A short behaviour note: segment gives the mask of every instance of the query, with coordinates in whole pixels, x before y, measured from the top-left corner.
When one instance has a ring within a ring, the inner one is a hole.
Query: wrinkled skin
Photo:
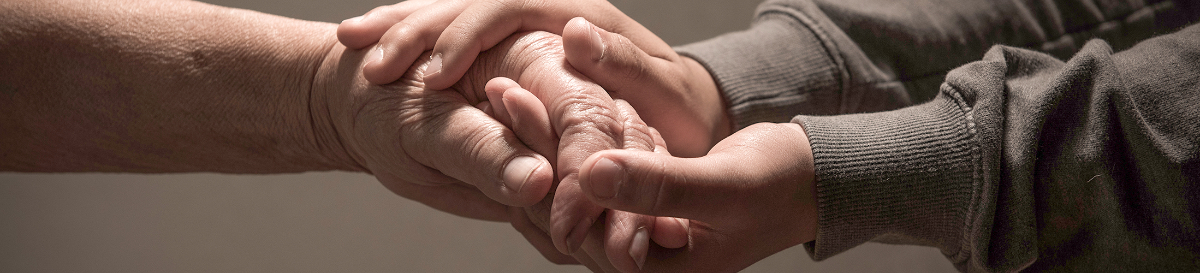
[[[448,212],[469,217],[494,220],[511,220],[504,204],[489,201],[487,197],[506,196],[487,192],[487,184],[472,183],[485,194],[471,193],[471,186],[460,181],[483,181],[487,183],[503,183],[492,179],[501,175],[481,177],[474,173],[442,173],[437,170],[464,169],[456,166],[498,165],[487,161],[497,147],[523,146],[512,131],[502,125],[474,128],[472,121],[491,118],[484,110],[499,111],[490,107],[481,107],[488,98],[484,87],[492,77],[506,77],[525,87],[540,99],[548,113],[550,126],[558,141],[526,142],[553,163],[556,177],[531,177],[526,187],[544,187],[551,193],[533,203],[523,199],[510,205],[532,205],[524,211],[528,221],[542,230],[570,230],[580,225],[604,231],[571,234],[585,243],[570,248],[589,247],[575,255],[603,257],[599,270],[608,266],[604,248],[626,251],[638,229],[654,229],[656,218],[611,210],[601,219],[604,209],[592,203],[579,191],[578,172],[580,164],[592,153],[610,149],[653,150],[655,133],[634,115],[623,114],[617,103],[599,86],[587,81],[567,64],[562,53],[561,38],[545,31],[513,36],[481,55],[463,79],[449,90],[428,90],[421,81],[426,64],[415,65],[400,80],[383,86],[371,85],[356,75],[362,65],[362,52],[346,51],[340,58],[332,57],[326,60],[316,81],[315,96],[324,96],[325,105],[313,106],[317,113],[327,113],[330,131],[337,132],[337,139],[346,149],[352,158],[373,174],[393,192]],[[625,267],[636,266],[631,258],[617,262]],[[338,92],[336,86],[353,86],[350,92]],[[455,147],[456,151],[437,150],[433,147]],[[536,245],[543,253],[553,245]],[[687,235],[681,232],[674,232],[675,239]],[[672,220],[667,223],[679,226],[681,221]],[[560,217],[571,221],[551,221]],[[547,175],[539,169],[534,175]],[[591,233],[596,239],[584,240]],[[339,46],[333,51],[346,50]]]

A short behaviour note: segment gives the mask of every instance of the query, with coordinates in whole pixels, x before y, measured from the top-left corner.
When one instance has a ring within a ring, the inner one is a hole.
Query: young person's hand
[[[569,63],[618,98],[624,99],[640,111],[648,124],[660,130],[674,155],[689,157],[701,156],[719,140],[731,132],[731,124],[722,98],[707,70],[695,61],[677,54],[666,43],[606,1],[596,0],[543,1],[535,0],[415,0],[377,8],[360,17],[346,20],[339,26],[338,35],[341,42],[350,48],[363,48],[375,44],[363,68],[365,77],[372,83],[381,84],[392,82],[426,50],[432,49],[431,71],[424,80],[431,88],[444,88],[454,83],[465,73],[480,51],[490,48],[513,33],[529,30],[538,30],[563,34]]]
[[[661,153],[623,150],[602,151],[591,156],[584,162],[580,173],[582,190],[589,199],[609,209],[649,215],[677,217],[691,219],[688,229],[690,243],[687,248],[674,249],[652,248],[643,269],[650,272],[730,272],[742,269],[766,257],[795,245],[811,241],[815,238],[817,229],[817,206],[813,159],[807,136],[799,125],[791,123],[778,124],[760,123],[741,130],[717,144],[708,155],[698,158],[680,158]]]
[[[673,53],[669,47],[646,29],[606,1],[600,0],[572,0],[558,1],[524,0],[415,0],[376,8],[361,16],[343,21],[338,30],[339,40],[349,48],[360,49],[375,44],[364,67],[364,74],[371,83],[382,84],[397,80],[405,69],[413,64],[422,52],[433,49],[431,68],[426,77],[429,86],[436,89],[448,88],[462,77],[479,53],[492,47],[513,34],[526,31],[544,31],[560,34],[567,21],[575,17],[594,18],[599,25],[637,39],[641,46],[653,49],[652,53],[663,56]]]

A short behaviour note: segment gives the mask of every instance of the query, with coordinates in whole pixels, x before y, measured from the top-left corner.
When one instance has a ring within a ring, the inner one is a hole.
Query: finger
[[[510,206],[528,206],[538,202],[549,190],[553,182],[553,174],[548,160],[528,148],[508,129],[478,109],[460,102],[449,102],[426,98],[406,101],[405,107],[416,107],[425,108],[420,117],[401,117],[415,120],[401,121],[401,141],[407,152],[415,159],[424,165],[440,171],[446,175],[473,185],[489,197]]]
[[[605,226],[604,249],[606,255],[613,266],[623,272],[638,272],[644,263],[650,247],[650,233],[654,228],[656,221],[653,217],[615,210],[608,210],[606,214],[608,218]]]
[[[570,20],[564,28],[562,33],[565,53],[568,61],[574,67],[611,92],[621,92],[625,90],[638,90],[647,89],[646,84],[656,84],[669,81],[653,80],[657,78],[667,77],[664,72],[672,70],[672,61],[678,58],[676,54],[669,54],[664,57],[652,56],[630,39],[620,34],[610,32],[581,17],[577,17]]]
[[[484,90],[492,109],[498,115],[493,115],[499,121],[510,128],[517,128],[512,125],[511,119],[512,118],[505,105],[503,102],[504,93],[508,90],[514,88],[520,88],[519,84],[509,78],[503,77],[497,77],[488,81],[485,85]],[[541,105],[540,101],[537,105]]]
[[[691,88],[688,81],[682,80],[681,61],[677,54],[672,53],[664,57],[651,55],[633,41],[620,34],[607,31],[582,18],[573,18],[563,30],[563,46],[566,58],[573,67],[603,87],[615,97],[627,100],[645,117],[645,122],[664,130],[664,138],[673,140],[672,146],[684,149],[675,152],[679,155],[690,157],[702,156],[711,144],[708,132],[696,130],[709,127],[705,122],[708,117],[699,117],[690,109],[705,100],[677,90],[687,90]],[[687,107],[670,107],[672,103]]]
[[[553,161],[557,160],[557,151],[559,140],[550,123],[549,116],[545,107],[539,99],[526,89],[517,86],[508,89],[503,93],[501,101],[509,115],[514,132],[525,144],[540,154],[547,155],[548,160]]]
[[[615,100],[616,108],[623,124],[623,129],[622,133],[624,142],[622,148],[627,150],[642,151],[654,151],[656,146],[653,134],[652,128],[647,125],[641,119],[632,106],[624,100],[618,99]]]
[[[516,207],[508,207],[508,218],[512,226],[520,233],[534,246],[536,250],[544,256],[549,261],[556,264],[580,264],[580,262],[570,255],[564,254],[556,250],[549,236],[544,232],[536,227],[530,220],[524,209]]]
[[[603,208],[590,201],[582,193],[579,187],[578,174],[573,173],[562,179],[556,189],[550,215],[550,233],[557,249],[564,253],[570,253],[578,250],[589,233],[589,227],[594,225]]]
[[[613,266],[623,272],[634,272],[639,270],[644,262],[649,246],[650,238],[649,234],[654,228],[655,219],[653,217],[618,211],[607,211],[608,221],[605,231],[604,248],[606,255]],[[623,149],[638,151],[654,151],[654,146],[651,128],[644,123],[630,105],[622,100],[615,100],[614,102],[617,114],[622,121]],[[687,234],[674,234],[663,233],[668,241],[674,243]]]
[[[620,270],[612,264],[605,248],[606,241],[606,227],[608,227],[607,213],[600,215],[600,220],[589,228],[586,239],[582,242],[580,248],[572,254],[578,259],[591,261],[595,266],[594,272],[620,272]]]
[[[392,5],[382,6],[376,8],[363,15],[345,20],[338,25],[337,36],[340,42],[347,47],[353,49],[360,49],[376,43],[387,30],[394,24],[399,22],[414,12],[431,4],[438,0],[409,0]]]
[[[742,185],[753,182],[734,179],[733,175],[745,172],[736,167],[747,163],[738,161],[739,157],[720,154],[698,158],[686,159],[650,152],[624,151],[611,150],[598,153],[588,159],[581,170],[581,185],[589,197],[598,204],[608,208],[658,216],[666,216],[705,220],[728,212],[722,206],[743,198]]]
[[[689,220],[681,218],[669,217],[656,217],[654,227],[650,234],[652,239],[659,245],[666,248],[680,248],[688,245],[690,237]]]
[[[556,249],[548,234],[544,231],[547,226],[548,211],[539,209],[539,205],[523,208],[512,207],[509,211],[509,217],[515,228],[520,232],[545,256],[549,259],[553,257],[552,261],[560,259],[555,255],[567,255],[560,252]],[[608,261],[595,259],[586,251],[578,251],[569,255],[575,261],[583,265],[593,272],[611,272],[611,266],[606,264],[603,266],[596,261]],[[548,251],[554,253],[549,255]],[[519,210],[514,212],[512,209]]]
[[[540,58],[525,65],[514,79],[539,99],[545,106],[555,133],[559,136],[558,157],[555,166],[559,181],[549,204],[549,232],[557,248],[564,253],[573,253],[587,237],[588,229],[597,219],[603,209],[590,201],[580,192],[578,178],[579,165],[590,155],[598,151],[621,148],[624,141],[622,120],[613,101],[603,89],[593,83],[584,80],[572,70],[564,70],[561,54],[558,59],[553,54],[543,57],[551,60]],[[507,54],[520,58],[529,48],[557,42],[557,37],[546,37],[552,34],[535,32],[521,37],[514,37],[505,45],[518,50],[494,50],[487,54]],[[545,73],[527,73],[531,71]]]
[[[665,153],[665,142],[656,130],[646,125],[640,118],[638,114],[629,103],[624,100],[615,100],[620,115],[624,120],[625,150],[636,151],[645,151],[650,150],[660,153]],[[645,226],[649,227],[649,231],[637,231],[649,233],[657,241],[665,242],[671,248],[683,247],[687,242],[686,225],[677,219],[665,218],[661,221],[651,217],[643,217],[642,220],[654,221],[663,225],[650,224]],[[629,246],[629,254],[640,268],[645,259],[646,245],[639,245],[639,239],[634,239],[633,244]],[[614,264],[618,264],[630,270],[627,263],[614,261]],[[637,215],[629,213],[622,212],[617,215]],[[610,242],[621,239],[610,236]],[[609,251],[616,251],[611,247]],[[613,253],[609,252],[611,258]],[[673,219],[669,221],[665,219]]]
[[[445,3],[430,5],[411,14],[399,22],[391,26],[382,36],[377,44],[365,57],[366,62],[363,67],[363,75],[370,82],[376,84],[387,84],[399,79],[413,64],[416,59],[433,46],[437,38],[450,22],[472,2],[466,0],[445,0]],[[438,56],[433,56],[426,70],[426,74],[435,71],[439,71],[442,63]],[[433,89],[444,89],[448,86]]]
[[[432,88],[445,88],[459,80],[480,52],[489,49],[513,34],[522,31],[540,30],[560,34],[564,25],[573,17],[586,15],[592,18],[598,18],[597,23],[621,33],[636,37],[642,46],[654,49],[653,53],[666,55],[674,53],[666,43],[606,1],[570,1],[489,0],[470,6],[442,32],[433,50],[434,56],[441,56],[443,61],[441,73],[430,74],[426,81]]]
[[[556,170],[560,179],[554,194],[550,214],[550,234],[559,250],[565,253],[570,253],[576,250],[587,236],[588,227],[592,226],[603,209],[589,201],[580,191],[578,181],[578,170],[580,165],[590,154],[603,150],[620,148],[623,140],[622,127],[614,103],[599,87],[589,83],[584,84],[577,80],[559,81],[555,80],[528,85],[538,88],[529,90],[546,105],[554,129],[559,138]]]
[[[398,195],[426,205],[432,208],[445,212],[464,217],[481,220],[502,222],[509,221],[507,212],[508,207],[491,199],[474,187],[441,175],[440,177],[451,182],[440,185],[420,185],[401,180],[387,175],[381,174],[378,178],[383,186]]]
[[[651,127],[650,129],[654,144],[655,145],[654,152],[663,154],[667,155],[671,155],[669,151],[665,140],[657,129]]]

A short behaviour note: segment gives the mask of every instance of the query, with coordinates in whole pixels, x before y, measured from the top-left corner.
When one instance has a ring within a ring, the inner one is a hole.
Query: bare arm
[[[266,173],[317,170],[353,170],[357,168],[339,147],[326,147],[315,130],[308,105],[315,70],[334,43],[334,25],[293,19],[187,1],[113,1],[109,4],[79,1],[4,1],[0,6],[0,86],[0,134],[0,171],[96,171],[151,172],[209,171],[237,173]]]
[[[368,85],[360,71],[364,53],[337,46],[334,26],[185,1],[6,1],[0,5],[0,96],[0,171],[194,172],[271,173],[328,170],[368,171],[395,193],[454,214],[488,220],[507,221],[506,206],[530,206],[543,198],[553,183],[553,172],[546,158],[527,148],[503,125],[472,106],[481,99],[472,93],[429,90],[418,80],[387,86]],[[502,62],[519,56],[496,55],[492,62]],[[480,76],[513,72],[479,70]]]

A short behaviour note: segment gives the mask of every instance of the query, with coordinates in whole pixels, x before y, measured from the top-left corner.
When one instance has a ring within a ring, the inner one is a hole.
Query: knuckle
[[[399,46],[412,45],[416,45],[427,46],[429,39],[427,34],[429,33],[428,28],[420,26],[415,23],[407,21],[402,21],[395,24],[389,32],[392,36],[391,37],[394,41],[399,42]]]
[[[372,17],[372,15],[376,15],[386,11],[391,8],[391,5],[381,5],[383,6],[378,6],[372,9],[366,13],[365,12],[364,17]]]
[[[652,128],[643,123],[633,120],[626,122],[623,130],[624,142],[624,148],[626,149],[648,151],[653,151],[655,146],[653,137]]]
[[[565,56],[562,52],[562,40],[560,36],[548,32],[540,31],[535,31],[522,34],[512,42],[510,50],[513,54],[524,56],[532,56],[540,59],[547,60],[548,63],[553,60],[565,60]]]
[[[607,105],[597,103],[597,98],[592,95],[577,93],[566,96],[561,103],[565,104],[562,121],[564,135],[581,131],[587,131],[596,130],[606,135],[613,140],[620,140],[623,129],[623,125],[616,116],[616,111]]]
[[[505,152],[504,149],[498,148],[506,145],[498,145],[506,142],[506,137],[503,131],[503,127],[497,124],[489,123],[485,125],[474,129],[467,132],[461,143],[460,151],[466,151],[468,158],[472,159],[478,163],[491,163],[493,157]]]

